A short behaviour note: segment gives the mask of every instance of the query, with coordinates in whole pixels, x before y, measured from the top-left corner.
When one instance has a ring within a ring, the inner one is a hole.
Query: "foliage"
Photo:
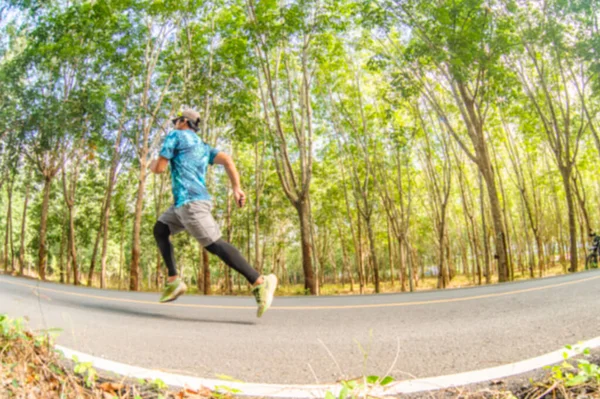
[[[4,314],[0,314],[0,391],[11,397],[21,397],[35,395],[39,397],[56,397],[78,399],[103,399],[107,397],[130,398],[146,398],[169,397],[197,399],[211,397],[211,392],[205,388],[197,390],[189,388],[177,391],[172,390],[161,380],[148,381],[143,380],[136,385],[125,380],[100,376],[90,362],[80,362],[75,356],[73,367],[67,367],[61,353],[53,349],[56,330],[41,331],[35,334],[29,331],[23,319],[13,319]]]
[[[351,292],[393,291],[422,288],[446,268],[450,286],[481,283],[477,275],[488,274],[488,282],[497,281],[495,220],[505,227],[511,279],[547,275],[561,269],[570,255],[564,248],[574,241],[583,266],[587,230],[599,229],[596,161],[600,153],[597,2],[550,0],[541,8],[535,3],[493,0],[428,1],[364,0],[325,1],[295,0],[287,2],[243,0],[187,1],[88,0],[71,2],[10,1],[1,10],[0,87],[0,268],[17,271],[22,238],[25,274],[36,276],[40,257],[48,261],[48,279],[73,282],[73,266],[69,271],[69,212],[64,200],[62,170],[75,184],[73,224],[76,256],[82,283],[86,283],[95,250],[112,162],[116,161],[105,254],[108,288],[126,288],[138,240],[141,289],[158,290],[164,275],[151,230],[157,216],[170,205],[169,177],[142,176],[141,168],[158,149],[173,111],[190,105],[201,113],[201,138],[234,156],[249,203],[245,209],[227,208],[230,197],[228,176],[217,166],[206,176],[222,231],[252,264],[277,274],[285,292],[303,294],[304,264],[299,204],[311,203],[303,212],[312,232],[306,242],[323,292]],[[197,243],[185,234],[172,238],[182,276],[195,287],[201,283],[202,259]],[[223,262],[211,256],[209,268],[214,292],[250,293],[237,273],[229,285]],[[451,183],[441,219],[442,191],[437,180],[445,169]],[[487,163],[472,164],[471,155],[487,154]],[[101,271],[96,267],[91,284],[98,285]],[[497,190],[498,204],[491,204],[490,189]],[[479,180],[483,170],[494,171],[487,181]],[[570,177],[560,162],[571,161]],[[26,188],[31,183],[25,219]],[[381,280],[375,288],[375,267]],[[82,160],[77,175],[74,160]],[[563,132],[556,139],[548,132]],[[139,193],[141,207],[134,208]]]

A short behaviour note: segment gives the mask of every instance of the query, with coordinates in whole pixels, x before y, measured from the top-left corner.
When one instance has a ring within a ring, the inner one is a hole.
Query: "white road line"
[[[115,373],[123,376],[153,380],[158,378],[169,385],[176,387],[189,387],[195,389],[206,387],[213,390],[233,389],[240,391],[236,395],[278,398],[323,398],[328,390],[337,397],[342,386],[338,384],[322,385],[270,384],[235,382],[224,380],[207,379],[189,376],[180,375],[128,365],[100,358],[57,345],[56,349],[62,351],[66,358],[72,359],[75,355],[80,362],[91,362],[94,368]],[[538,369],[550,365],[561,362],[565,353],[570,357],[577,355],[585,348],[591,349],[600,347],[600,336],[572,347],[572,350],[562,349],[541,356],[510,364],[479,370],[443,376],[395,382],[385,387],[374,387],[368,391],[371,395],[381,396],[430,391],[466,385],[504,378]]]

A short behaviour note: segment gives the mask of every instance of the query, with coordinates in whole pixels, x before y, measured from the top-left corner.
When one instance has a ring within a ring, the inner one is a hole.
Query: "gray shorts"
[[[177,234],[186,229],[201,245],[205,247],[217,241],[221,236],[220,228],[214,219],[211,213],[212,205],[212,201],[194,201],[177,208],[172,206],[159,217],[158,221],[168,225],[172,235]]]

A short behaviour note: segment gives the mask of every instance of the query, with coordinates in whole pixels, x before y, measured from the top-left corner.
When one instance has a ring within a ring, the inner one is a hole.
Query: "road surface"
[[[389,371],[398,380],[450,374],[501,365],[537,356],[600,335],[600,271],[596,270],[558,277],[472,288],[400,294],[332,297],[276,297],[272,309],[258,320],[252,297],[185,296],[170,304],[157,303],[160,294],[112,291],[68,286],[0,275],[0,312],[15,317],[28,317],[31,329],[63,328],[57,343],[69,348],[123,363],[175,373],[210,378],[226,375],[245,382],[266,383],[329,383],[362,375],[384,375]]]

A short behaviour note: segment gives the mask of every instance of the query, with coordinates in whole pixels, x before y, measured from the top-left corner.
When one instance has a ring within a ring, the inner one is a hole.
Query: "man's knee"
[[[211,253],[218,256],[225,252],[226,244],[226,242],[220,238],[219,239],[210,244],[205,247],[206,250]]]
[[[170,234],[170,230],[168,225],[159,221],[157,221],[154,226],[153,232],[154,236],[157,241],[168,239]]]

